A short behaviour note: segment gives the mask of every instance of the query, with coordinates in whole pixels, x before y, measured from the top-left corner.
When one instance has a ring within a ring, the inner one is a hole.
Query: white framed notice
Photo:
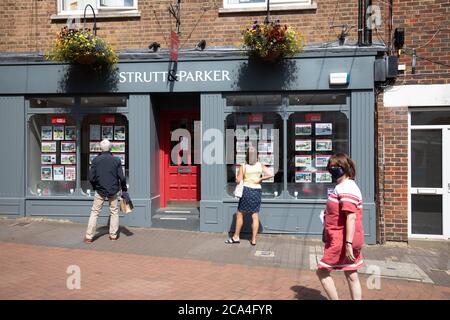
[[[310,167],[311,165],[311,156],[309,155],[303,156],[305,155],[296,155],[295,158],[295,166],[298,167]]]
[[[247,145],[246,141],[237,141],[236,144],[236,152],[246,152],[247,146]]]
[[[76,181],[76,167],[74,166],[66,166],[65,169],[65,181]]]
[[[316,183],[331,183],[332,181],[332,177],[330,173],[326,171],[319,171],[315,173],[316,177]]]
[[[56,164],[56,154],[41,154],[41,164],[46,165]]]
[[[308,139],[309,140],[298,139],[296,140],[295,141],[295,151],[311,151],[312,149],[312,141]]]
[[[244,153],[239,153],[237,154],[236,155],[236,164],[241,164],[246,163],[246,154]]]
[[[54,140],[64,140],[64,133],[65,129],[63,125],[57,125],[53,126],[53,136]]]
[[[331,156],[332,155],[316,155],[315,162],[316,160],[316,167],[327,167],[328,162]]]
[[[296,170],[295,177],[295,182],[298,183],[311,183],[312,181],[312,174],[311,172],[297,171]]]
[[[317,151],[332,151],[332,140],[330,139],[317,139],[315,143],[316,152]]]
[[[272,166],[270,165],[274,165],[274,155],[272,154],[259,153],[258,156],[258,161],[265,165]]]
[[[89,148],[90,152],[101,152],[100,142],[92,142],[92,140],[89,144],[90,147]]]
[[[41,151],[45,153],[52,152],[52,153],[56,152],[56,145],[57,147],[56,141],[50,141],[48,142],[42,142],[41,147]]]
[[[74,153],[64,153],[66,154],[61,154],[61,164],[67,164],[71,165],[76,164],[76,154]]]
[[[61,152],[66,153],[64,152],[69,152],[71,153],[76,152],[76,142],[61,142]]]
[[[332,135],[332,123],[316,123],[315,126],[315,132],[316,136],[328,135]]]
[[[114,135],[113,126],[102,126],[102,139],[114,140]]]
[[[76,126],[66,126],[65,129],[65,140],[76,140],[77,135]]]
[[[271,166],[266,166],[267,169],[270,173],[272,176],[274,173],[274,168]],[[274,181],[274,177],[269,178],[271,179],[264,180],[261,182],[266,183],[273,183]]]
[[[53,130],[52,126],[42,126],[41,129],[41,139],[44,140],[53,140]]]
[[[125,142],[111,142],[111,152],[114,153],[125,153]]]
[[[44,181],[52,181],[53,179],[53,175],[52,166],[41,166],[41,180]]]
[[[114,140],[126,140],[126,127],[124,126],[114,126]]]
[[[93,124],[95,125],[90,125],[90,140],[101,140],[101,126],[99,125]]]
[[[295,126],[295,135],[311,135],[312,133],[312,124],[310,123],[296,123]]]
[[[53,180],[56,181],[64,181],[64,166],[53,166]]]

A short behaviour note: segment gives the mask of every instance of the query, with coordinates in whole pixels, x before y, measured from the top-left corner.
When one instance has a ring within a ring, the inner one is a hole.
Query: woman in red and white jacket
[[[361,287],[358,276],[357,270],[363,266],[363,256],[361,250],[364,244],[362,197],[361,192],[354,180],[356,174],[354,162],[346,154],[338,153],[330,158],[327,167],[337,184],[333,192],[329,194],[324,217],[324,240],[325,244],[324,255],[318,264],[317,274],[327,294],[330,299],[337,300],[338,296],[336,288],[330,274],[332,270],[343,270],[349,285],[352,299],[357,300],[361,300]]]

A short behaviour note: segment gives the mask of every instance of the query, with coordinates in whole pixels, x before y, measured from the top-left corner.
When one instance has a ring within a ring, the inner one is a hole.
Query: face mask
[[[345,173],[342,167],[331,167],[329,171],[331,174],[333,179],[336,180],[343,176],[344,176]]]

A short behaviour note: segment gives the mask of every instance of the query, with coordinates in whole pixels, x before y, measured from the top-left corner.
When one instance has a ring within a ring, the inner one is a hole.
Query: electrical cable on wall
[[[450,64],[448,64],[433,60],[426,57],[420,56],[416,54],[414,54],[414,50],[415,52],[416,48],[411,48],[413,49],[408,48],[404,48],[404,53],[410,55],[414,57],[414,56],[418,59],[428,61],[434,64],[440,65],[445,67],[450,68]],[[410,52],[406,52],[410,50],[412,51]]]

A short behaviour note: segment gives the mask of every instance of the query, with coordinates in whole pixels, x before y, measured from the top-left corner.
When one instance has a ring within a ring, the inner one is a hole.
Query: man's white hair
[[[111,144],[109,140],[107,139],[105,139],[100,142],[100,145],[102,152],[109,152],[111,149]]]

